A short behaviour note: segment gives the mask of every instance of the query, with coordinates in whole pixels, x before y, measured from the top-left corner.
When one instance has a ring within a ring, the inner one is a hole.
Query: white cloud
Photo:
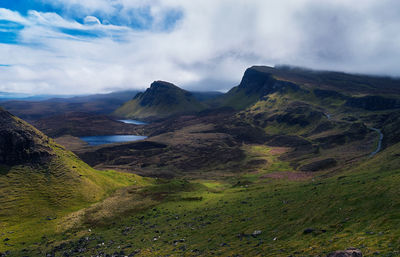
[[[26,19],[24,18],[17,12],[12,11],[4,8],[0,8],[0,19],[3,20],[9,21],[16,22],[23,24],[25,24],[26,23]]]
[[[96,17],[92,16],[86,16],[84,19],[84,23],[87,25],[99,25],[101,24],[100,20]]]
[[[160,79],[170,81],[179,85],[193,86],[216,90],[227,89],[227,84],[233,86],[239,82],[246,67],[256,64],[290,64],[322,69],[333,69],[354,72],[366,72],[399,76],[400,54],[400,18],[396,10],[400,9],[400,3],[393,0],[357,0],[353,1],[339,0],[287,0],[283,1],[249,0],[204,0],[200,1],[174,0],[153,1],[135,0],[51,0],[52,5],[64,8],[65,13],[78,12],[84,22],[80,23],[64,15],[32,11],[25,17],[5,9],[0,9],[0,18],[24,24],[25,28],[20,33],[21,44],[13,45],[1,44],[0,49],[0,63],[13,65],[9,67],[0,67],[0,91],[51,93],[92,93],[125,88],[146,88],[152,81]],[[148,8],[153,22],[148,30],[135,30],[126,26],[108,23],[116,16],[126,19],[140,19],[133,10]],[[183,16],[171,30],[160,30],[170,10],[180,10]]]

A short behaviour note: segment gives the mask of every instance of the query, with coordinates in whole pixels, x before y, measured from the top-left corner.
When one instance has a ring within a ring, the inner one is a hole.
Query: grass
[[[262,161],[260,165],[248,168],[248,172],[236,172],[234,176],[207,178],[208,174],[204,174],[202,179],[189,180],[181,179],[147,179],[135,175],[110,171],[96,171],[50,140],[50,145],[55,156],[47,166],[0,166],[0,252],[11,251],[12,256],[42,256],[52,251],[57,256],[63,256],[65,251],[71,256],[92,256],[118,253],[123,256],[138,252],[140,256],[208,256],[212,255],[231,256],[238,254],[245,256],[308,256],[324,255],[331,251],[353,247],[360,248],[366,256],[398,256],[400,252],[400,186],[400,144],[392,146],[352,168],[339,171],[332,175],[318,173],[311,179],[296,181],[284,178],[277,179],[265,175],[284,173],[296,173],[289,164],[279,158],[288,148],[259,145],[242,145],[246,156],[244,163],[249,164],[255,161]],[[305,234],[304,229],[312,228],[312,233]]]
[[[322,255],[335,250],[356,247],[361,249],[365,255],[394,256],[400,254],[400,203],[399,194],[400,172],[399,145],[395,145],[355,168],[342,172],[331,177],[317,176],[312,180],[301,181],[252,177],[249,184],[236,186],[238,181],[249,180],[250,174],[218,181],[198,180],[194,181],[178,180],[159,180],[117,190],[111,197],[82,211],[83,222],[79,223],[58,235],[54,236],[55,240],[42,240],[39,245],[28,248],[31,255],[50,250],[52,246],[67,242],[67,246],[61,251],[55,253],[61,257],[63,250],[79,248],[84,244],[86,251],[83,255],[94,255],[102,252],[111,254],[123,251],[125,255],[139,251],[141,256],[163,256],[167,254],[174,256],[216,255],[227,256],[238,254],[245,256],[263,256],[266,252],[270,256],[309,256]],[[259,146],[248,146],[254,155],[267,155],[273,150]],[[269,172],[286,170],[286,164],[277,162],[268,167]],[[307,228],[313,228],[314,232],[307,234],[302,233]],[[261,234],[251,235],[259,230]]]
[[[1,241],[9,239],[0,245],[0,252],[17,248],[35,243],[45,234],[52,234],[56,231],[57,223],[61,218],[70,213],[87,207],[105,198],[117,189],[131,185],[143,185],[149,182],[136,175],[120,173],[113,171],[96,171],[81,161],[73,154],[52,143],[50,143],[56,155],[47,166],[25,166],[1,167],[2,173],[0,177],[0,226],[1,230],[0,237]]]

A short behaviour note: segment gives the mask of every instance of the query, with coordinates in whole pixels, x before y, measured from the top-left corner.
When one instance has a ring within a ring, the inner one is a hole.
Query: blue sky
[[[40,13],[53,13],[69,21],[75,21],[82,24],[87,23],[88,18],[92,18],[93,24],[100,24],[120,26],[124,26],[136,31],[155,30],[159,32],[171,30],[182,17],[182,12],[177,8],[171,8],[163,13],[162,19],[156,21],[151,13],[151,9],[150,5],[142,5],[128,9],[124,9],[123,5],[117,3],[113,3],[105,10],[100,8],[90,9],[83,8],[77,3],[70,5],[64,4],[60,1],[30,0],[4,0],[0,3],[0,7],[12,11],[17,12],[24,17],[29,17],[33,11]],[[0,43],[13,44],[22,43],[18,39],[19,32],[24,29],[24,24],[4,19],[0,19]],[[71,28],[54,25],[53,29],[57,30],[62,33],[73,36],[82,37],[102,37],[107,36],[101,29],[95,28]]]
[[[396,0],[283,0],[279,1],[267,0],[104,0],[1,0],[0,6],[0,91],[11,92],[51,94],[79,94],[105,92],[133,88],[145,89],[154,80],[166,80],[188,89],[203,90],[226,90],[238,83],[245,69],[252,65],[265,65],[286,64],[351,72],[399,76],[400,58],[400,2]]]
[[[110,1],[109,9],[113,11],[100,9],[89,9],[81,8],[81,4],[77,2],[69,5],[59,1],[33,0],[4,0],[0,3],[0,7],[3,8],[18,12],[23,15],[28,15],[29,11],[34,10],[45,13],[50,12],[56,13],[64,18],[69,19],[76,20],[83,23],[86,16],[91,15],[95,16],[103,22],[105,21],[115,25],[128,26],[134,29],[149,29],[154,21],[154,20],[151,14],[151,5],[142,5],[124,10],[124,5],[115,1]],[[177,8],[172,8],[165,13],[166,14],[162,23],[165,29],[170,29],[182,16],[182,12]],[[125,11],[129,13],[129,15],[119,15]]]

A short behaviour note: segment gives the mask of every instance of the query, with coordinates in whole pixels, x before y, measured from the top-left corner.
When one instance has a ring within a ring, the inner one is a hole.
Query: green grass
[[[380,256],[397,256],[400,252],[400,197],[400,167],[400,148],[397,144],[357,167],[340,173],[332,177],[316,177],[312,180],[300,182],[281,180],[254,178],[248,185],[234,186],[238,180],[243,180],[247,175],[234,180],[206,181],[164,180],[131,189],[128,198],[139,203],[135,205],[123,215],[117,214],[101,224],[84,223],[71,229],[64,233],[71,240],[68,247],[75,247],[80,244],[74,238],[89,236],[86,255],[95,254],[100,251],[111,254],[123,250],[126,255],[140,249],[140,256],[162,256],[168,254],[173,256],[216,255],[227,256],[235,254],[246,256],[263,256],[266,252],[270,256],[309,256],[322,255],[335,250],[356,247],[361,249],[366,256],[371,256],[378,251]],[[34,247],[31,253],[36,253],[38,248],[44,250],[49,248],[47,240]],[[283,162],[271,166],[271,170],[283,170],[287,168]],[[113,201],[129,202],[117,192]],[[266,153],[270,150],[255,146],[257,153]],[[314,228],[315,232],[308,234],[302,233],[307,228]],[[262,230],[261,234],[254,237],[250,235],[257,230]],[[107,209],[106,205],[98,207],[97,211]]]
[[[235,87],[223,96],[216,99],[212,102],[214,105],[231,107],[237,110],[242,110],[250,106],[259,100],[260,96],[257,94],[252,95],[248,95],[243,91],[239,90],[239,88]]]
[[[146,185],[148,181],[136,175],[120,173],[113,171],[98,171],[91,168],[80,160],[73,154],[51,143],[56,156],[47,166],[23,166],[1,167],[0,184],[0,225],[1,229],[0,238],[2,242],[6,238],[11,239],[6,243],[0,244],[0,252],[9,249],[13,249],[36,242],[45,234],[54,233],[61,218],[70,213],[87,207],[105,198],[117,189],[131,185]]]

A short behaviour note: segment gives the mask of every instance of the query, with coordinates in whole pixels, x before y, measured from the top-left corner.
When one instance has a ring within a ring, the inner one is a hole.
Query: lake
[[[128,135],[105,135],[103,136],[94,136],[80,137],[80,139],[88,143],[89,145],[94,146],[106,144],[116,143],[129,142],[141,140],[148,138],[146,136]]]
[[[148,123],[142,121],[134,120],[118,120],[118,121],[128,124],[143,125],[147,125]]]

